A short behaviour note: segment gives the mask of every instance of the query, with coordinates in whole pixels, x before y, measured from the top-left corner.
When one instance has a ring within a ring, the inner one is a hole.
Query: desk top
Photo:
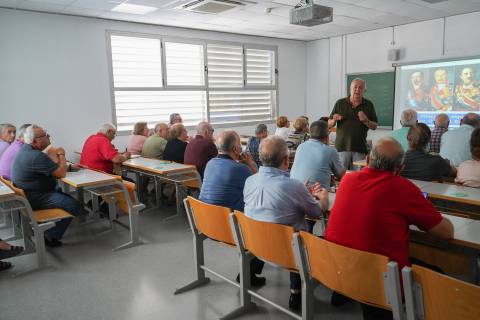
[[[11,196],[12,195],[16,193],[0,180],[0,198],[7,196]]]
[[[76,172],[67,172],[66,177],[61,180],[65,183],[76,188],[90,186],[102,183],[109,182],[114,182],[118,180],[115,177],[101,172],[95,171],[88,169],[83,169]]]
[[[443,183],[431,182],[426,182],[422,181],[419,186],[423,192],[426,192],[430,198],[441,199],[447,200],[460,203],[475,205],[480,206],[480,188],[473,188],[459,185]]]
[[[367,163],[365,159],[363,160],[361,160],[352,162],[353,165],[355,166],[366,167],[367,165]]]
[[[169,161],[147,158],[141,157],[137,157],[139,158],[130,159],[122,163],[122,165],[127,167],[136,168],[151,172],[156,173],[163,175],[168,174],[182,172],[190,172],[196,170],[195,166],[182,164]]]

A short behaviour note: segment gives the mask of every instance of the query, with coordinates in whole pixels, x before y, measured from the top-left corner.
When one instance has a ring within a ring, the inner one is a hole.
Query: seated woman
[[[437,155],[432,155],[426,152],[431,138],[431,132],[429,127],[423,123],[419,123],[409,128],[407,139],[409,144],[409,148],[405,155],[404,168],[400,173],[404,178],[428,181],[442,181],[444,178],[454,176],[456,172],[454,168],[453,169],[448,161]]]
[[[134,128],[132,132],[132,134],[129,138],[127,144],[127,152],[131,153],[132,154],[141,155],[142,153],[143,144],[144,144],[146,140],[149,135],[149,131],[148,126],[146,122],[139,122],[135,123]]]
[[[470,147],[472,155],[472,159],[462,162],[458,168],[458,173],[455,182],[460,183],[466,186],[480,188],[480,128],[477,128],[472,132],[470,142]]]
[[[187,146],[188,132],[182,124],[174,124],[170,129],[169,138],[164,151],[163,159],[179,163],[184,163],[184,156],[185,150]]]
[[[5,124],[0,124],[0,157],[10,145],[12,143],[15,141],[16,133],[16,128],[14,125],[7,123],[3,123]]]
[[[175,124],[183,124],[183,120],[180,114],[178,113],[173,113],[169,115],[169,127],[171,127]]]
[[[258,168],[262,165],[262,164],[259,158],[259,147],[261,140],[262,140],[268,136],[268,129],[266,125],[264,124],[258,124],[255,130],[255,137],[249,137],[246,148],[246,151],[250,153],[252,156]]]
[[[282,137],[285,140],[287,140],[290,132],[290,124],[288,118],[285,116],[281,116],[277,118],[276,122],[277,128],[274,135]]]
[[[297,118],[294,123],[294,132],[289,134],[287,140],[287,145],[290,151],[295,150],[298,146],[309,138],[308,133],[308,131],[309,127],[307,118],[303,116],[302,116],[298,118]]]

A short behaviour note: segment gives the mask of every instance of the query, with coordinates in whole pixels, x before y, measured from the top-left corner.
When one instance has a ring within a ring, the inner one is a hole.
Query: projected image
[[[452,127],[459,126],[460,120],[466,112],[476,112],[480,113],[480,59],[468,60],[402,66],[397,69],[400,74],[400,97],[401,109],[410,108],[416,110],[419,114],[419,121],[432,125],[434,121],[435,117],[438,113],[447,113],[450,118],[450,123]]]

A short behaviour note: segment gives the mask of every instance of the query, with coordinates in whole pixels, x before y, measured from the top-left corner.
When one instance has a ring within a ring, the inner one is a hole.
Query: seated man
[[[244,211],[243,191],[245,182],[247,178],[257,171],[256,165],[250,155],[241,155],[242,149],[239,135],[234,131],[225,131],[219,134],[217,141],[219,155],[212,159],[207,163],[205,171],[199,199],[207,203],[227,207],[234,210]],[[261,286],[265,284],[265,278],[255,276],[263,271],[263,262],[258,259],[253,259],[250,266],[251,286]]]
[[[266,125],[264,124],[258,124],[255,130],[255,137],[249,137],[247,142],[246,151],[250,153],[252,156],[258,168],[262,165],[261,161],[259,159],[259,150],[258,152],[260,142],[267,137],[268,137],[268,129]]]
[[[432,135],[430,143],[430,148],[429,152],[438,154],[440,151],[441,142],[441,138],[444,133],[448,131],[449,123],[449,118],[447,114],[443,113],[439,114],[435,117],[435,124],[434,122],[435,127],[433,131],[432,130]]]
[[[310,132],[311,138],[307,141],[301,144],[297,149],[293,165],[291,171],[291,178],[298,180],[303,183],[307,181],[312,182],[318,182],[324,188],[330,189],[331,179],[332,174],[341,179],[346,172],[340,161],[338,153],[335,148],[329,145],[329,130],[327,121],[314,121],[310,127]]]
[[[259,169],[259,173],[246,179],[244,191],[245,207],[245,214],[249,217],[256,220],[293,226],[298,230],[306,228],[305,216],[317,218],[328,208],[328,192],[321,188],[319,184],[315,184],[310,190],[301,182],[290,178],[288,171],[289,163],[289,157],[287,143],[281,137],[271,136],[262,141],[259,148],[260,158],[263,164]],[[290,273],[290,285],[291,293],[289,301],[289,307],[295,310],[299,309],[301,304],[301,283],[300,276],[296,273]]]
[[[471,159],[471,155],[469,143],[471,135],[474,129],[480,126],[480,115],[475,113],[468,113],[462,118],[460,127],[454,130],[450,130],[444,133],[441,139],[440,154],[441,158],[448,159],[456,168],[463,162]]]
[[[401,173],[402,176],[406,178],[427,181],[441,181],[445,178],[455,176],[456,170],[448,161],[437,155],[432,155],[426,152],[426,149],[430,139],[431,134],[430,129],[425,123],[419,123],[409,129],[407,138],[409,143],[409,148],[405,155],[404,164],[404,168]]]
[[[188,144],[185,150],[184,159],[184,164],[191,164],[196,166],[198,172],[203,179],[205,168],[209,160],[217,156],[218,151],[213,141],[213,134],[214,130],[212,126],[207,122],[200,122],[197,126],[197,134]]]
[[[392,131],[390,135],[400,143],[406,152],[409,148],[407,138],[407,134],[410,128],[417,123],[417,112],[412,109],[405,109],[401,115],[400,123],[402,126],[402,128]]]
[[[16,127],[11,124],[6,123],[4,124],[0,124],[0,157],[1,157],[5,150],[9,147],[12,142],[14,142],[16,134]]]
[[[407,179],[399,176],[402,166],[404,152],[400,144],[394,138],[388,137],[379,140],[367,158],[368,168],[345,175],[338,189],[325,234],[325,239],[347,247],[383,255],[398,263],[399,269],[410,265],[409,255],[409,227],[411,223],[420,229],[439,237],[448,239],[453,237],[453,226],[449,220],[444,218],[423,195],[419,188]],[[364,319],[391,319],[391,312],[362,304]]]
[[[113,164],[120,164],[130,158],[130,153],[126,152],[124,153],[120,153],[115,148],[111,142],[116,137],[116,128],[111,124],[104,124],[96,134],[88,137],[84,144],[80,161],[80,164],[89,168],[102,171],[112,175],[113,171]]]
[[[64,178],[68,169],[65,157],[65,152],[63,148],[50,148],[48,155],[42,152],[50,143],[49,135],[40,127],[36,125],[31,125],[26,130],[24,134],[24,144],[18,152],[12,167],[12,182],[19,188],[23,189],[30,204],[33,210],[59,208],[64,210],[75,216],[79,215],[80,209],[79,202],[67,194],[62,192],[57,185],[57,179]],[[62,219],[56,223],[55,227],[50,229],[45,232],[45,242],[47,246],[53,247],[62,246],[61,239],[72,219]]]
[[[1,176],[11,181],[11,169],[15,158],[22,145],[24,144],[24,133],[26,129],[31,124],[25,124],[20,127],[18,139],[16,140],[8,147],[0,158],[0,176]]]
[[[155,125],[154,134],[147,138],[143,145],[142,152],[142,156],[146,157],[151,158],[163,159],[163,155],[167,141],[169,130],[168,126],[164,123],[159,123]]]

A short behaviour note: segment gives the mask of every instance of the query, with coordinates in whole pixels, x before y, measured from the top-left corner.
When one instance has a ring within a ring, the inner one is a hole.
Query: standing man
[[[359,78],[355,78],[350,85],[350,95],[337,101],[332,111],[328,122],[329,128],[333,127],[337,124],[337,135],[335,143],[335,147],[339,153],[340,159],[343,165],[346,170],[353,169],[353,162],[365,159],[367,151],[367,146],[366,141],[368,129],[376,130],[377,126],[377,116],[372,102],[363,97],[366,87],[365,81]]]

